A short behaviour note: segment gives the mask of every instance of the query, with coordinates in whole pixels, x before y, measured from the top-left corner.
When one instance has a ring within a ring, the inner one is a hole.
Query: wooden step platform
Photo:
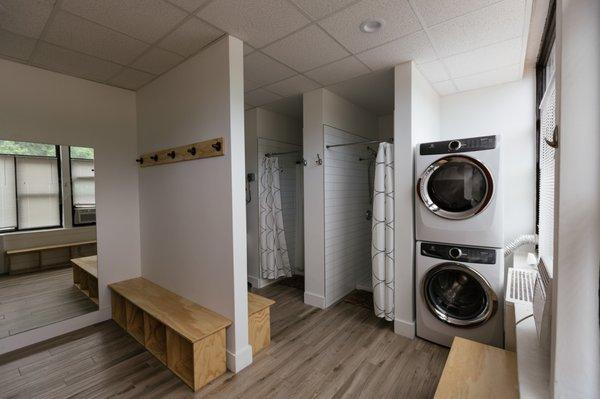
[[[108,287],[112,290],[112,314],[115,321],[195,391],[226,372],[226,328],[232,323],[228,319],[212,311],[140,277],[112,284]]]
[[[276,302],[272,300],[252,293],[248,293],[248,308],[249,324],[248,329],[249,339],[249,343],[252,347],[253,355],[270,345],[270,307]]]
[[[73,271],[73,277],[74,285],[78,288],[94,302],[98,305],[98,288],[97,269],[98,271],[97,262],[97,255],[87,257],[71,259],[71,263]]]

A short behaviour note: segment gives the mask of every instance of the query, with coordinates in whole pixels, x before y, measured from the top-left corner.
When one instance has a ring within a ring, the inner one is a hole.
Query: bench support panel
[[[253,355],[270,345],[271,338],[270,329],[270,308],[266,308],[249,316],[249,341],[252,348]]]

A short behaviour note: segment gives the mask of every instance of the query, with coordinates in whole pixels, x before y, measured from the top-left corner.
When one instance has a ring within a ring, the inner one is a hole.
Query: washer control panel
[[[441,244],[421,243],[421,255],[429,257],[453,261],[458,261],[468,263],[491,264],[496,264],[496,249],[457,246]]]
[[[421,155],[432,155],[439,154],[458,153],[478,151],[489,150],[496,148],[496,143],[497,139],[496,136],[483,136],[479,137],[453,140],[436,142],[424,143],[419,146]]]

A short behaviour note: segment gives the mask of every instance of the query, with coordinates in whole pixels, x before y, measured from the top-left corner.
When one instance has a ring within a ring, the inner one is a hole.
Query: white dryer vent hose
[[[526,234],[518,237],[507,244],[504,248],[504,255],[507,256],[513,253],[517,249],[522,246],[528,244],[538,244],[538,235],[534,234]]]

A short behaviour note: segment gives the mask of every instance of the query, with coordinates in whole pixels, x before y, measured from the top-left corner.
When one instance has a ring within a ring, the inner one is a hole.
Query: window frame
[[[71,150],[73,146],[68,146],[69,173],[70,191],[71,191],[70,196],[70,203],[72,219],[71,223],[74,228],[92,226],[96,226],[97,222],[83,223],[75,223],[75,207],[73,199],[73,181],[72,164],[72,160],[90,160],[86,158],[79,158],[75,157],[75,158],[71,156]],[[94,155],[93,161],[95,166],[95,150]],[[95,183],[95,167],[94,169],[94,185]],[[95,202],[94,207],[96,211],[97,207]]]
[[[536,213],[535,232],[539,235],[540,210],[539,206],[540,200],[540,180],[541,176],[540,157],[541,114],[540,107],[542,101],[546,90],[546,81],[548,77],[546,74],[546,69],[553,48],[556,40],[556,0],[551,0],[549,6],[548,14],[546,20],[543,33],[542,40],[536,64]]]
[[[14,167],[15,193],[16,227],[12,229],[4,229],[0,230],[0,235],[18,232],[24,232],[59,229],[64,227],[62,191],[62,181],[60,149],[60,145],[54,145],[55,151],[55,157],[39,155],[3,154],[1,155],[13,157]],[[59,225],[27,228],[19,228],[19,203],[17,169],[17,158],[32,158],[39,159],[56,158],[57,162],[58,188],[59,187],[58,195],[59,221]]]

